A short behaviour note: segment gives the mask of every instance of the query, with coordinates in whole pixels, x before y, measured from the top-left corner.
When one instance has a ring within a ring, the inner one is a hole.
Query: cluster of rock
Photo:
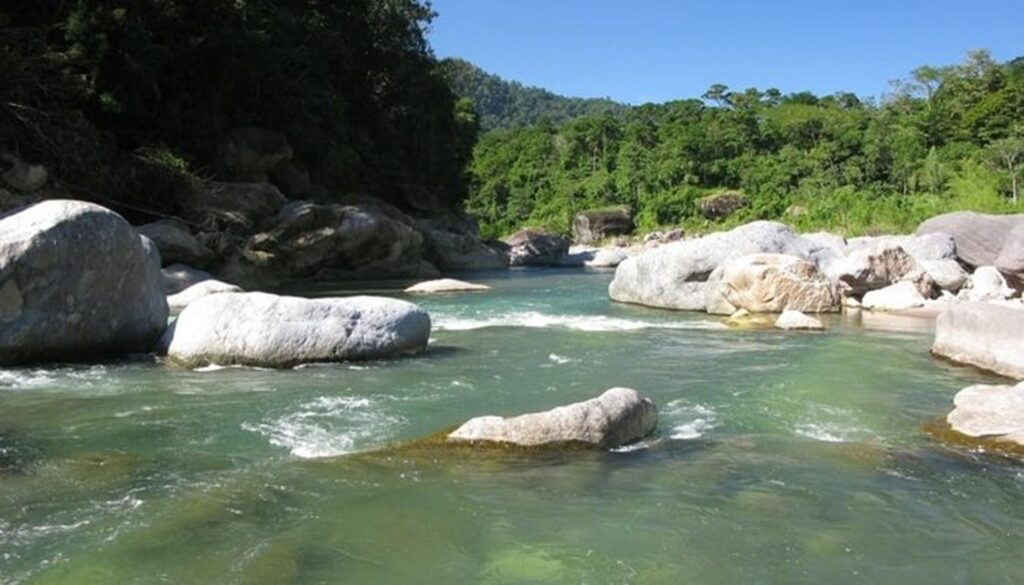
[[[619,265],[608,292],[611,300],[669,309],[705,311],[716,314],[730,314],[742,309],[752,313],[779,313],[787,309],[811,313],[838,312],[846,304],[873,310],[899,311],[939,302],[966,301],[1004,301],[1018,295],[1024,267],[1024,216],[1005,216],[997,220],[975,214],[950,214],[924,222],[916,235],[845,239],[826,233],[799,235],[781,223],[760,221],[702,238],[675,242],[629,257]],[[977,236],[976,229],[988,229],[986,237]],[[935,226],[941,226],[949,232],[936,231]]]
[[[462,212],[448,209],[428,209],[422,218],[373,197],[329,198],[323,188],[312,183],[308,172],[294,159],[292,150],[284,135],[260,128],[239,128],[227,133],[218,151],[220,181],[210,183],[183,204],[182,218],[166,219],[138,227],[139,231],[153,240],[159,249],[165,266],[180,264],[213,272],[224,279],[247,287],[307,278],[374,278],[437,277],[443,271],[500,270],[510,265],[507,251],[482,243],[475,222]]]
[[[91,203],[69,200],[49,200],[0,218],[0,366],[57,361],[87,361],[163,349],[170,360],[188,366],[212,364],[242,364],[282,367],[313,361],[369,359],[423,351],[431,332],[429,316],[414,304],[394,299],[363,297],[312,300],[257,293],[242,293],[238,287],[206,278],[210,275],[179,265],[162,274],[158,247],[113,211]],[[177,320],[168,328],[169,304],[183,309]]]

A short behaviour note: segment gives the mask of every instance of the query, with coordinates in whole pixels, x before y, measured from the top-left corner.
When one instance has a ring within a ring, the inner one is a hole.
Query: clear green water
[[[430,351],[423,357],[353,366],[329,365],[279,372],[237,368],[195,372],[145,362],[0,371],[0,582],[7,583],[848,583],[1024,583],[1024,464],[945,448],[920,432],[920,424],[945,414],[954,393],[967,384],[997,379],[930,358],[928,324],[909,320],[886,332],[852,318],[832,317],[825,335],[723,329],[717,319],[608,304],[605,292],[610,273],[517,272],[484,280],[497,289],[487,293],[420,299],[437,325]],[[661,410],[658,437],[637,450],[533,455],[371,451],[426,435],[475,415],[520,413],[587,398],[617,384],[633,387],[654,398]]]

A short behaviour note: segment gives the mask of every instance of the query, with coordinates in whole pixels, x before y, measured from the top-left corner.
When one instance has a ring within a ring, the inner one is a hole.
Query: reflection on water
[[[1024,465],[940,446],[920,432],[921,424],[945,414],[957,389],[994,378],[929,357],[930,321],[867,314],[826,317],[829,330],[819,335],[723,328],[719,319],[608,303],[608,273],[523,271],[484,278],[493,292],[418,298],[438,325],[426,356],[391,361],[305,366],[288,372],[229,367],[191,371],[145,362],[0,371],[0,581],[43,583],[723,583],[1007,583],[1024,582]],[[612,452],[522,453],[387,449],[483,414],[515,414],[589,398],[612,386],[635,387],[660,405],[659,431],[648,442]],[[309,293],[322,294],[345,287],[325,283]]]

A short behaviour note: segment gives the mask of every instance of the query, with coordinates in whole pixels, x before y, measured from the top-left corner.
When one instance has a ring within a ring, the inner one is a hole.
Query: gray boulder
[[[283,368],[304,363],[374,359],[421,352],[426,348],[431,326],[428,314],[414,304],[394,299],[363,296],[340,298],[309,299],[258,293],[222,293],[202,297],[188,306],[169,330],[164,340],[166,354],[171,361],[188,368],[212,364],[227,365],[235,364]]]
[[[292,202],[282,208],[268,231],[254,234],[228,259],[222,272],[227,280],[247,286],[309,278],[388,278],[411,277],[433,278],[440,275],[437,269],[423,260],[423,236],[412,226],[412,220],[384,203],[333,204],[323,205],[306,202]]]
[[[708,313],[730,315],[742,308],[752,313],[780,313],[788,309],[812,313],[839,312],[841,305],[841,297],[835,284],[817,269],[816,264],[794,256],[779,254],[753,254],[732,259],[719,266],[709,278],[706,290]]]
[[[947,417],[947,421],[953,430],[970,437],[988,439],[1024,446],[1024,382],[1014,385],[973,385],[958,392],[954,399],[955,408]]]
[[[175,294],[167,296],[167,300],[169,308],[172,312],[177,313],[183,310],[189,305],[199,299],[212,294],[217,294],[229,292],[244,292],[240,287],[214,279],[207,279],[193,285]]]
[[[990,303],[954,303],[937,318],[935,340],[931,349],[934,354],[945,357],[957,362],[968,364],[1016,379],[1024,379],[1024,310]]]
[[[423,237],[427,259],[440,270],[449,272],[503,270],[509,267],[509,256],[505,251],[496,249],[483,243],[475,232],[466,233],[443,227],[430,220],[417,220],[415,226]]]
[[[275,217],[288,200],[273,184],[262,182],[235,183],[213,182],[185,202],[186,218],[203,227],[203,231],[249,234],[265,226],[268,221]]]
[[[1014,293],[999,270],[991,266],[983,266],[976,269],[957,297],[959,300],[974,301],[986,301],[1003,300],[1012,297]]]
[[[612,388],[596,398],[546,411],[505,418],[497,416],[485,416],[471,419],[448,435],[448,441],[490,444],[506,444],[527,447],[554,447],[580,444],[605,448],[613,448],[640,440],[652,433],[657,423],[657,410],[655,404],[632,389]]]
[[[204,281],[214,279],[210,273],[187,266],[183,264],[175,264],[161,269],[161,284],[164,294],[170,296],[178,293],[194,285]]]
[[[541,266],[547,266],[558,265],[562,258],[568,253],[570,246],[569,238],[553,233],[531,229],[523,229],[503,241],[509,246],[510,266],[524,266],[528,265]],[[582,259],[578,264],[582,265]]]
[[[655,307],[685,310],[702,310],[706,309],[705,285],[712,272],[727,260],[746,255],[763,253],[784,254],[815,261],[818,256],[828,252],[824,248],[795,234],[790,228],[777,222],[757,221],[726,232],[720,232],[698,239],[673,242],[629,258],[618,265],[614,279],[609,287],[609,295],[612,300]]]
[[[165,219],[136,227],[138,232],[153,241],[160,253],[161,260],[164,266],[180,263],[199,266],[206,266],[213,258],[213,251],[200,243],[191,233],[188,227],[181,222],[169,219]]]
[[[590,210],[579,212],[573,217],[572,226],[575,241],[583,244],[593,244],[610,237],[631,234],[635,228],[632,212],[629,207]]]
[[[939,232],[951,235],[956,243],[957,257],[964,263],[972,267],[987,266],[995,266],[1018,285],[1024,281],[1024,214],[1008,215],[990,215],[971,212],[955,212],[931,218],[918,227],[917,234],[926,234]]]
[[[831,276],[839,281],[854,295],[859,296],[873,290],[884,288],[901,281],[910,281],[916,286],[921,295],[928,297],[932,296],[934,281],[914,258],[897,241],[884,240],[864,245],[850,244],[853,248],[846,257],[830,266]]]
[[[161,288],[159,255],[153,244],[141,236],[118,214],[95,204],[68,200],[49,200],[0,219],[0,364],[5,366],[42,361],[81,361],[150,350],[166,327],[168,308]]]

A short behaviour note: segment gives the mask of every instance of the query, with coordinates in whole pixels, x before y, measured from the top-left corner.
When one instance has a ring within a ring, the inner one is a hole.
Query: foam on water
[[[798,435],[819,441],[837,443],[850,442],[864,440],[872,438],[870,432],[866,429],[854,426],[826,422],[820,423],[809,422],[796,425],[794,432]]]
[[[341,396],[324,396],[300,405],[298,410],[276,418],[257,423],[242,423],[243,430],[259,433],[268,439],[271,444],[288,449],[291,455],[301,458],[317,458],[337,456],[357,451],[365,441],[389,435],[391,430],[403,423],[405,419],[383,413],[379,402],[363,397]]]
[[[0,370],[0,388],[20,389],[37,388],[53,385],[63,379],[74,380],[78,386],[91,386],[96,382],[103,382],[108,374],[108,367],[103,365],[93,365],[84,367],[72,366],[48,368],[18,369],[8,369]]]
[[[522,312],[485,317],[470,318],[440,315],[435,318],[434,329],[448,331],[464,331],[495,327],[558,328],[591,332],[603,332],[634,331],[648,329],[684,329],[689,330],[712,329],[725,329],[726,325],[713,321],[652,321],[609,317],[601,315],[551,315],[533,311]]]
[[[662,416],[670,421],[675,423],[670,432],[669,438],[675,440],[693,440],[701,437],[710,430],[718,426],[717,413],[711,408],[701,404],[691,404],[684,400],[680,399],[669,402],[662,411]]]

